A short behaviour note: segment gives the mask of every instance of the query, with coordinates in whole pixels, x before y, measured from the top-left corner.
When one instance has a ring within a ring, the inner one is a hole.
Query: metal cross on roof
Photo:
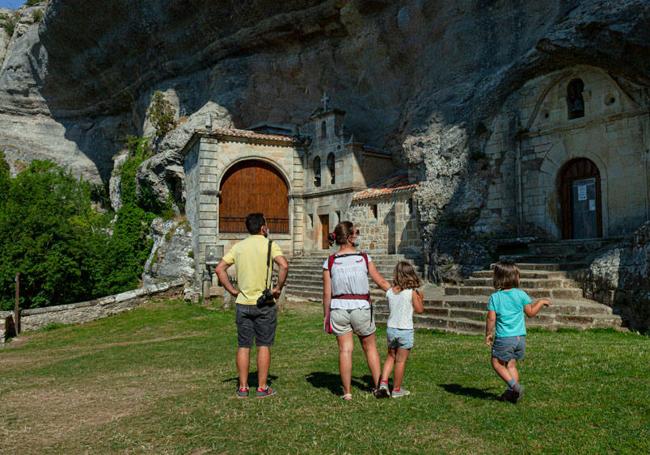
[[[330,99],[327,95],[327,94],[325,91],[321,100],[323,107],[323,112],[327,112],[329,110],[329,106],[328,106]]]

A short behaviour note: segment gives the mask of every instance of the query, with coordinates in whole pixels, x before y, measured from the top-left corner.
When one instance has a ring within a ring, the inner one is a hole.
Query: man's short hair
[[[252,213],[247,215],[245,223],[248,231],[251,235],[259,234],[262,226],[266,224],[265,216],[261,213]]]

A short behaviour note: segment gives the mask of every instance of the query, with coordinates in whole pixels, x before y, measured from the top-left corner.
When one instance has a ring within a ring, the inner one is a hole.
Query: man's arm
[[[529,317],[535,317],[540,310],[545,306],[551,306],[551,301],[545,298],[541,298],[536,300],[531,303],[524,306],[524,310],[525,314]]]
[[[227,263],[222,259],[216,267],[216,273],[221,284],[223,285],[227,292],[236,297],[240,292],[234,287],[230,281],[226,270],[232,265]]]
[[[489,309],[487,313],[486,324],[486,331],[485,342],[488,346],[492,345],[494,339],[494,335],[493,335],[496,322],[496,312]]]
[[[272,292],[276,299],[280,297],[281,291],[286,281],[288,274],[288,263],[287,259],[283,256],[276,256],[273,260],[279,267],[278,277],[278,281]]]

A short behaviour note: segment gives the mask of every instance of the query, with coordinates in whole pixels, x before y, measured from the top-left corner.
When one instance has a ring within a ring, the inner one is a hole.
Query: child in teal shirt
[[[489,297],[486,325],[486,342],[492,349],[492,356],[491,363],[496,373],[507,383],[508,387],[499,399],[516,403],[523,394],[523,387],[519,381],[519,373],[517,369],[517,360],[522,360],[525,354],[526,338],[526,331],[524,313],[529,317],[534,317],[543,307],[551,304],[550,299],[538,299],[533,301],[524,290],[518,289],[520,278],[519,270],[513,262],[502,261],[495,264],[494,268],[493,285],[498,290]]]

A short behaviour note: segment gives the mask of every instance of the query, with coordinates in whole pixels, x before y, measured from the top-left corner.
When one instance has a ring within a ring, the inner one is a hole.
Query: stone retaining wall
[[[185,283],[181,278],[170,282],[154,284],[130,291],[89,301],[71,304],[24,310],[21,314],[21,331],[36,330],[53,323],[66,324],[72,324],[88,322],[135,308],[152,296],[165,293],[173,294],[182,293]],[[13,312],[0,312],[0,345],[2,345],[8,337],[15,335],[13,325]]]

